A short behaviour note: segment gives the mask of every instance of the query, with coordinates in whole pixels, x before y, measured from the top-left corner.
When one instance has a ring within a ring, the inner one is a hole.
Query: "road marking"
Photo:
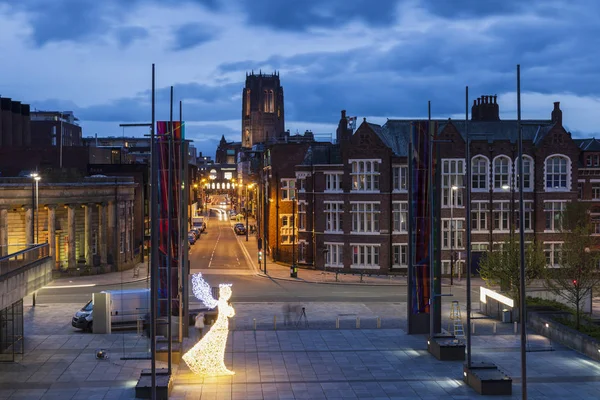
[[[210,260],[208,266],[209,269],[211,265],[215,254],[216,249],[220,239],[221,233],[221,228],[220,224],[218,224],[219,232],[215,245],[212,252]]]
[[[74,288],[93,287],[97,286],[95,285],[97,284],[81,284],[79,285],[72,285],[52,286],[45,286],[41,289],[55,289]]]

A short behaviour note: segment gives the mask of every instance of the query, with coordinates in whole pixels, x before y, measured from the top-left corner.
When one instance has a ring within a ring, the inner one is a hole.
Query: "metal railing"
[[[43,243],[45,244],[29,245],[27,248],[5,256],[0,257],[0,278],[6,275],[30,264],[38,260],[45,258],[49,256],[49,247],[48,243]]]

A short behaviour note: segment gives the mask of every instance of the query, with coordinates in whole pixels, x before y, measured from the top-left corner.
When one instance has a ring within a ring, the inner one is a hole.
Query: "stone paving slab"
[[[226,354],[226,364],[236,371],[236,376],[201,379],[190,373],[184,362],[178,366],[172,399],[353,399],[370,398],[393,399],[472,399],[481,398],[462,383],[462,362],[440,362],[427,353],[425,336],[407,336],[402,328],[392,328],[383,320],[381,329],[334,329],[315,329],[320,324],[328,324],[341,314],[351,322],[356,314],[363,320],[384,314],[402,323],[406,303],[305,303],[311,328],[240,330],[231,331]],[[0,364],[0,399],[134,399],[134,387],[142,370],[150,367],[149,360],[121,360],[122,356],[144,357],[148,355],[149,340],[133,332],[108,335],[96,335],[75,330],[62,321],[69,321],[74,309],[82,305],[50,304],[45,307],[25,308],[25,355],[12,364]],[[537,335],[528,334],[528,378],[530,399],[571,399],[600,398],[600,364]],[[491,334],[492,320],[478,320],[473,342],[473,361],[492,361],[513,378],[513,398],[520,398],[520,336],[512,333],[512,324],[497,324],[498,335]],[[281,310],[285,303],[236,303],[238,315],[256,315],[266,320],[272,319],[271,314]],[[99,348],[108,349],[110,360],[95,360],[95,351]],[[194,340],[185,340],[185,348],[191,347]],[[449,315],[449,304],[442,310]]]

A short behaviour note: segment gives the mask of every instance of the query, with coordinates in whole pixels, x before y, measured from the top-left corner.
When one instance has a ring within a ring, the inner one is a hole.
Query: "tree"
[[[558,268],[548,270],[545,279],[545,284],[548,289],[568,302],[575,308],[576,328],[580,327],[581,312],[583,300],[592,293],[592,289],[600,284],[600,272],[598,268],[598,262],[600,258],[600,254],[597,247],[598,243],[596,237],[592,236],[593,228],[589,213],[590,209],[587,204],[579,203],[569,203],[563,212],[561,218],[562,225],[561,234],[563,243],[559,255]]]
[[[480,261],[480,275],[487,285],[500,285],[502,291],[507,292],[511,298],[515,300],[515,304],[520,304],[520,249],[518,237],[513,231],[505,241],[502,250],[496,251],[489,251],[484,254]],[[525,283],[527,286],[535,279],[541,278],[546,265],[546,261],[544,253],[540,243],[536,241],[526,245],[525,266]]]

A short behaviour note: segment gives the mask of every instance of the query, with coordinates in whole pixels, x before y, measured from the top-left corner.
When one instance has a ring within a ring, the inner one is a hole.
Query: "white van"
[[[111,303],[111,322],[113,326],[118,325],[123,325],[136,324],[139,318],[144,318],[150,310],[150,289],[131,289],[129,290],[110,290],[102,291],[102,293],[110,293]],[[72,326],[79,329],[92,331],[93,325],[93,304],[91,299],[83,308],[75,313],[72,320]]]

